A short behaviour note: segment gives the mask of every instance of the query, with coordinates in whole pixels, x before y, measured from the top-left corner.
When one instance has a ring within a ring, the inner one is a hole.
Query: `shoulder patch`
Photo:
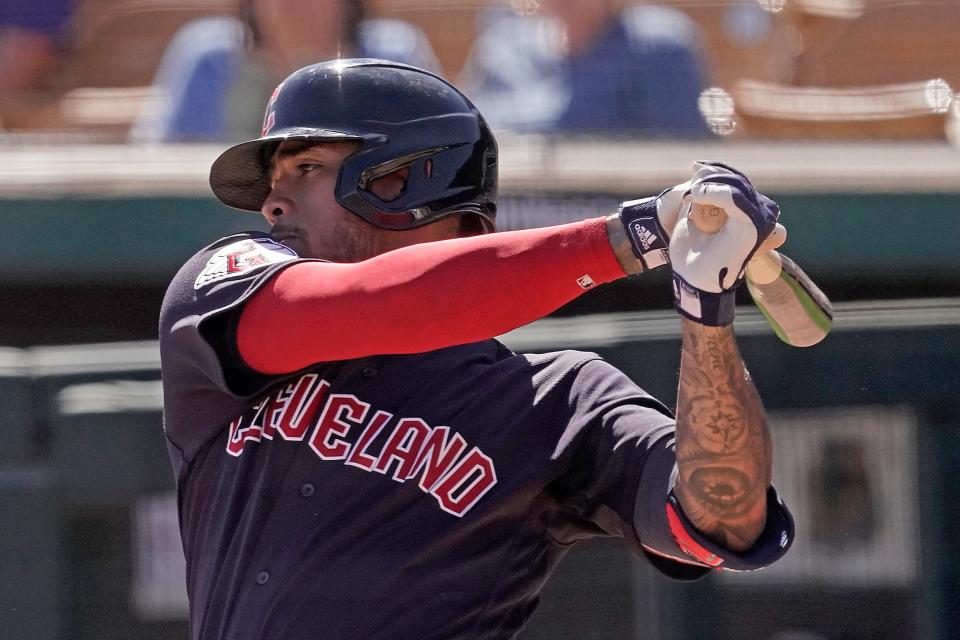
[[[209,284],[266,267],[272,264],[282,263],[296,259],[298,255],[290,248],[269,238],[249,238],[229,244],[217,250],[195,280],[194,288],[198,289]]]

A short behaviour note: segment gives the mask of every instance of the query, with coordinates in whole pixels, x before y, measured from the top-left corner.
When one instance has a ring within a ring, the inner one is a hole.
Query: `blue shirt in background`
[[[0,29],[9,28],[16,28],[30,31],[51,37],[59,42],[63,41],[68,35],[69,22],[74,12],[74,0],[3,0],[0,4]]]
[[[700,39],[696,25],[682,12],[665,7],[641,6],[626,8],[586,52],[570,57],[565,56],[558,44],[563,38],[562,27],[552,18],[509,16],[494,22],[475,42],[465,69],[463,87],[493,127],[521,132],[624,133],[669,137],[693,137],[707,135],[708,130],[696,104],[700,93],[706,87],[706,74],[699,45]]]

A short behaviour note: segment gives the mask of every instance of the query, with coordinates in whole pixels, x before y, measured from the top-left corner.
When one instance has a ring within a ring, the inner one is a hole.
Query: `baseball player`
[[[745,263],[775,227],[778,209],[739,174],[718,170],[682,187],[688,198],[726,209],[729,222],[708,239],[677,214],[677,191],[625,204],[617,214],[549,228],[496,233],[497,150],[493,136],[474,106],[449,83],[423,70],[376,59],[324,62],[294,72],[269,97],[262,138],[230,147],[211,166],[213,193],[230,207],[262,213],[271,233],[245,233],[219,239],[193,256],[176,275],[164,300],[160,325],[166,432],[178,486],[193,639],[500,639],[513,637],[528,619],[550,570],[578,539],[613,535],[668,576],[694,580],[712,570],[753,570],[785,554],[793,535],[792,519],[771,485],[771,455],[763,408],[738,353],[732,331],[732,297]],[[676,414],[594,353],[515,354],[491,337],[541,317],[596,285],[665,264],[670,260],[684,343]]]

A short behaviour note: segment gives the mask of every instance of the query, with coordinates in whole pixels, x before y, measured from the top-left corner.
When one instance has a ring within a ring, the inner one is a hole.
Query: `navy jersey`
[[[193,639],[396,639],[512,638],[531,614],[546,576],[574,542],[592,536],[616,536],[673,578],[696,578],[709,570],[690,548],[707,549],[732,568],[758,568],[783,554],[793,533],[788,514],[771,490],[769,523],[760,541],[745,554],[726,554],[693,532],[679,540],[670,527],[667,505],[674,470],[673,419],[668,409],[595,354],[574,351],[518,355],[493,339],[414,355],[388,355],[320,364],[286,376],[264,376],[245,367],[234,344],[235,324],[241,304],[275,273],[300,260],[290,249],[255,234],[226,238],[197,253],[177,274],[165,297],[161,319],[161,348],[165,401],[165,430],[177,478]]]

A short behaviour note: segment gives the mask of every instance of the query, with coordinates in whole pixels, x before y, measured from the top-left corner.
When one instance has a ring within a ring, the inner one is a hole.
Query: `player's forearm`
[[[238,349],[248,365],[264,373],[287,373],[317,362],[334,361],[379,354],[422,352],[493,337],[544,316],[583,293],[587,288],[625,275],[610,246],[603,218],[578,223],[422,244],[393,251],[356,264],[303,263],[290,266],[260,288],[243,309],[237,332]]]
[[[756,541],[764,527],[766,515],[766,491],[771,483],[772,467],[771,443],[762,403],[739,354],[731,326],[708,327],[683,318],[683,347],[677,409],[677,446],[678,475],[674,491],[686,515],[698,529],[721,545],[736,551],[746,550]]]

